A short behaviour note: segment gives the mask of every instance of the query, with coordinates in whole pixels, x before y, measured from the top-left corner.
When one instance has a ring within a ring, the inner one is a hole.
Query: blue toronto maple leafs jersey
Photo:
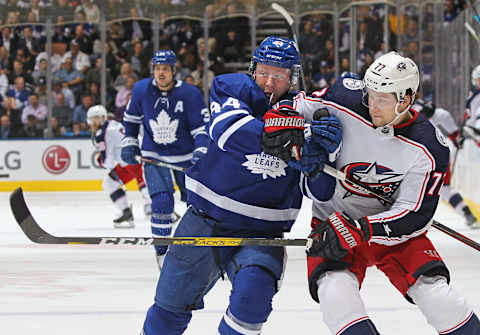
[[[302,202],[301,183],[302,179],[299,171],[288,167],[286,162],[262,152],[261,139],[264,126],[263,116],[267,110],[271,108],[263,92],[250,77],[244,74],[227,74],[216,77],[212,84],[210,94],[211,119],[207,128],[210,141],[207,154],[186,173],[186,186],[188,193],[188,202],[201,211],[221,222],[222,227],[235,230],[274,233],[289,231],[299,211]],[[335,182],[331,177],[323,175],[314,181],[323,184],[317,188],[322,190],[318,197],[326,200],[333,194]]]
[[[153,78],[147,78],[137,82],[133,87],[131,99],[124,114],[123,121],[127,136],[138,138],[140,124],[145,128],[141,148],[142,156],[185,167],[189,166],[195,148],[206,147],[209,140],[204,128],[210,119],[209,112],[205,105],[201,91],[192,85],[178,81],[170,91],[161,91]]]

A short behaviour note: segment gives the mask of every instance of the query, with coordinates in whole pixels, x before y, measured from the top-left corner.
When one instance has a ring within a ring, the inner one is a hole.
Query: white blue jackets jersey
[[[477,89],[469,96],[467,100],[466,109],[467,119],[465,125],[478,129],[480,129],[480,89]]]
[[[271,108],[263,92],[250,77],[244,74],[227,74],[215,77],[211,87],[210,100],[211,120],[207,128],[210,140],[207,154],[195,165],[186,171],[186,186],[188,193],[188,200],[194,207],[221,222],[221,227],[238,231],[276,233],[289,231],[298,214],[302,200],[301,181],[305,182],[305,178],[300,179],[300,172],[290,167],[281,159],[262,153],[261,138],[264,126],[263,116],[266,111]],[[326,200],[332,195],[335,182],[331,177],[323,175],[313,181],[319,191],[318,197]]]
[[[121,123],[114,120],[106,120],[100,127],[95,134],[94,140],[94,144],[97,150],[99,151],[102,164],[105,168],[111,170],[118,164],[124,166],[128,165],[121,158],[121,141],[125,134],[125,130]]]
[[[153,78],[147,78],[137,82],[134,86],[131,99],[124,114],[123,120],[127,136],[138,138],[139,126],[143,124],[144,134],[141,147],[141,152],[143,157],[149,158],[185,167],[189,166],[195,148],[206,147],[208,140],[205,127],[209,119],[209,112],[205,105],[201,91],[197,88],[179,80],[169,92],[161,91]]]
[[[314,111],[323,106],[328,108],[330,112],[340,118],[343,126],[343,146],[337,161],[337,169],[346,173],[347,177],[360,182],[380,194],[392,200],[393,205],[385,203],[345,182],[338,181],[334,196],[328,202],[314,201],[313,216],[324,219],[335,211],[344,212],[356,219],[364,216],[371,223],[373,230],[371,242],[388,245],[398,244],[426,232],[436,209],[440,191],[448,165],[449,151],[444,136],[422,115],[410,109],[413,117],[409,122],[393,127],[393,132],[383,133],[381,128],[374,127],[370,118],[368,108],[362,104],[362,94],[363,82],[350,78],[339,78],[326,92],[312,93],[313,97],[306,97],[302,94],[296,97],[297,109],[307,120],[311,118]]]

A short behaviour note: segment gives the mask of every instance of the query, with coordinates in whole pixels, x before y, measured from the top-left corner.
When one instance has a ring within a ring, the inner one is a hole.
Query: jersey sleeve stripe
[[[368,219],[371,223],[385,222],[390,221],[396,220],[408,214],[409,210],[405,210],[407,209],[403,210],[399,213],[388,217],[379,217],[375,215],[369,216]]]
[[[244,110],[231,110],[233,111],[226,112],[214,118],[214,119],[209,128],[209,135],[213,140],[213,132],[214,128],[219,122],[224,120],[234,115],[243,114],[249,115],[248,111]]]
[[[196,136],[200,134],[204,134],[207,135],[205,128],[205,125],[203,125],[190,131],[190,134],[195,138]]]
[[[224,146],[228,139],[240,128],[247,123],[255,119],[250,115],[249,115],[242,118],[226,129],[220,137],[217,144],[220,149],[225,151]]]
[[[429,228],[431,224],[430,223],[425,226],[425,227],[421,229],[416,231],[409,235],[403,235],[399,237],[376,236],[373,236],[369,242],[377,243],[378,244],[390,246],[402,243],[410,239],[421,235],[425,233]]]
[[[238,201],[216,193],[198,181],[188,176],[188,174],[185,176],[186,188],[190,191],[201,197],[218,207],[244,216],[262,220],[276,222],[280,221],[295,220],[300,210],[296,208],[276,209],[261,207],[243,203]]]

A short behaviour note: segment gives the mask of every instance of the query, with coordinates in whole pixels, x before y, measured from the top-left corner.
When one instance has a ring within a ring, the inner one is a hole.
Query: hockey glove
[[[342,126],[339,119],[334,115],[330,115],[326,108],[322,108],[314,113],[314,119],[311,123],[312,140],[314,141],[324,148],[329,153],[329,162],[334,162],[337,158],[341,149],[342,139]]]
[[[287,162],[291,160],[299,160],[301,156],[301,147],[305,144],[304,135],[304,118],[297,113],[291,106],[284,104],[286,105],[279,105],[278,109],[270,109],[264,116],[264,131],[262,135],[262,149],[264,153],[277,157]]]
[[[191,159],[191,164],[194,165],[207,153],[207,147],[199,147],[194,150],[193,155]]]
[[[138,139],[132,137],[128,137],[128,136],[123,138],[121,143],[122,147],[121,154],[121,159],[128,164],[133,165],[135,165],[139,163],[136,158],[136,156],[140,156],[141,155],[139,146],[138,141]]]
[[[332,260],[339,260],[348,255],[351,250],[357,246],[369,241],[371,237],[372,231],[371,225],[365,217],[358,220],[353,220],[345,214],[341,214],[338,212],[334,212],[324,222],[316,218],[312,218],[312,231],[308,237],[312,240],[310,245],[307,246],[307,256],[312,257],[320,257]]]
[[[322,171],[324,164],[328,162],[328,158],[325,150],[321,146],[314,142],[310,140],[309,142],[307,139],[307,143],[302,147],[302,153],[300,161],[291,160],[286,163],[291,167],[301,171],[308,177],[313,180],[318,176],[318,172]]]

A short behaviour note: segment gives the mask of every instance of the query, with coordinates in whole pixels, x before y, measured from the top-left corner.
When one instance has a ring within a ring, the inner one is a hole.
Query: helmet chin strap
[[[386,134],[393,136],[394,135],[394,131],[393,127],[395,122],[409,111],[409,109],[412,105],[410,104],[406,107],[404,111],[400,112],[398,110],[400,106],[401,102],[397,102],[395,106],[395,115],[394,119],[387,124],[383,126],[379,127],[381,133]]]

